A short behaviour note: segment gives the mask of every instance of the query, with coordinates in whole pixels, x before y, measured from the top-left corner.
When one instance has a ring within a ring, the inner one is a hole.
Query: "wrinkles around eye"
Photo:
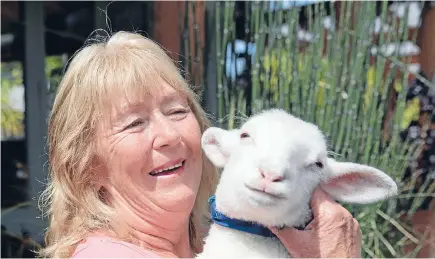
[[[125,121],[120,123],[118,132],[123,132],[128,130],[131,131],[142,129],[147,122],[147,120],[146,119],[134,116],[135,118],[131,118]],[[168,117],[172,120],[177,121],[184,120],[182,119],[186,118],[191,111],[190,107],[178,106],[180,107],[175,107],[164,112],[164,115]]]
[[[123,132],[127,130],[131,130],[138,129],[142,127],[147,123],[147,119],[144,118],[140,116],[129,116],[123,120],[118,121],[114,126],[114,130],[118,133],[119,133]]]
[[[187,116],[190,111],[190,109],[188,108],[182,107],[184,108],[175,108],[170,110],[167,114],[171,119],[179,120],[183,119]]]
[[[144,124],[144,121],[142,119],[138,119],[134,121],[133,122],[128,124],[124,129],[124,130],[140,126]]]

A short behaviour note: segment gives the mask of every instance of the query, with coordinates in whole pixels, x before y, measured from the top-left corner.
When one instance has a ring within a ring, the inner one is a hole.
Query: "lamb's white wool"
[[[301,120],[282,110],[272,109],[253,116],[239,129],[228,131],[217,128],[210,128],[202,135],[202,146],[205,153],[216,166],[224,168],[216,192],[216,209],[229,217],[242,220],[255,222],[267,226],[302,226],[312,217],[309,206],[312,191],[320,184],[324,190],[335,199],[345,202],[365,204],[383,200],[397,193],[397,186],[389,176],[375,168],[361,164],[339,162],[327,157],[327,146],[325,137],[316,125]],[[278,239],[259,236],[223,227],[213,224],[206,240],[202,257],[288,257],[288,253]]]

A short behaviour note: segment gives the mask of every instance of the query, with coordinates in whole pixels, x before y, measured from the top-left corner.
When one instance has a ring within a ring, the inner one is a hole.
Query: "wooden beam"
[[[155,1],[153,9],[154,22],[153,29],[153,39],[163,46],[169,53],[172,58],[177,61],[179,60],[180,46],[180,26],[179,22],[180,20],[181,14],[180,10],[184,9],[184,1]]]
[[[428,11],[423,17],[422,24],[419,29],[418,36],[418,43],[421,49],[420,56],[420,61],[423,71],[430,81],[435,75],[435,36],[434,38],[435,32],[435,7],[431,7]]]

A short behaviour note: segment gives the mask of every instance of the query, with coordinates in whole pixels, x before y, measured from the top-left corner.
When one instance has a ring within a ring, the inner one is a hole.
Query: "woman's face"
[[[186,212],[187,216],[193,207],[200,183],[202,170],[202,162],[200,140],[201,134],[199,125],[187,102],[187,99],[165,82],[161,82],[156,91],[143,102],[135,103],[128,103],[126,99],[115,100],[113,104],[112,123],[101,123],[100,131],[98,135],[98,154],[103,166],[99,172],[102,177],[101,185],[108,191],[111,202],[128,209],[143,218],[161,220],[160,216],[166,211],[175,212]]]

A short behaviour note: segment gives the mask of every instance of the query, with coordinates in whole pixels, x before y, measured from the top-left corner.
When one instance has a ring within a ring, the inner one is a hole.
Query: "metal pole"
[[[44,223],[40,217],[41,214],[37,206],[39,196],[44,187],[47,174],[47,169],[45,166],[47,159],[45,147],[46,145],[47,125],[48,109],[48,92],[45,74],[45,34],[44,27],[45,23],[44,14],[44,3],[41,1],[29,1],[24,3],[25,33],[25,51],[24,80],[25,86],[26,124],[27,159],[29,174],[29,187],[28,191],[31,204],[27,212],[22,211],[20,217],[24,217],[29,221],[25,222],[18,222],[31,232],[32,237],[40,240],[42,236],[44,228]]]
[[[45,149],[46,139],[47,125],[46,121],[48,113],[47,93],[48,91],[45,76],[45,52],[44,11],[43,1],[26,1],[22,3],[24,23],[24,53],[23,68],[25,91],[25,124],[26,152],[29,178],[27,188],[27,199],[30,205],[24,204],[2,214],[2,225],[7,226],[8,231],[16,235],[22,234],[23,228],[30,233],[30,237],[39,242],[43,240],[43,234],[46,224],[41,218],[41,213],[37,206],[39,196],[44,187],[47,169],[44,166],[47,160]]]

